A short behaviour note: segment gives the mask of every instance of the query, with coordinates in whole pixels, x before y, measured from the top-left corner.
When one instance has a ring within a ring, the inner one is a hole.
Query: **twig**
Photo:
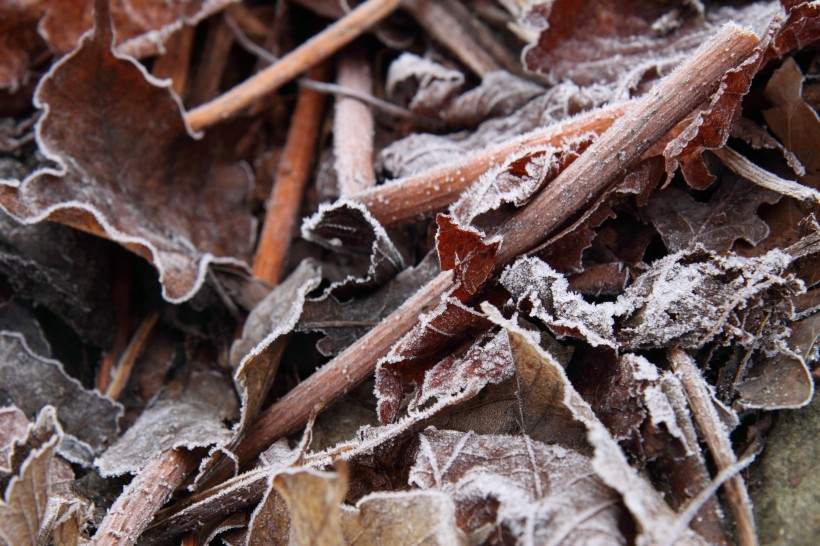
[[[131,295],[130,291],[133,273],[129,263],[128,264],[122,254],[114,262],[114,279],[112,288],[111,299],[114,310],[115,328],[114,338],[110,348],[102,357],[97,377],[96,387],[99,392],[105,393],[111,382],[111,375],[117,361],[127,346],[130,329],[130,303]]]
[[[339,194],[344,197],[376,185],[376,180],[373,163],[374,120],[369,107],[358,100],[345,97],[336,97],[333,127],[333,146]],[[338,85],[358,93],[370,95],[372,87],[372,78],[370,68],[361,47],[348,50],[339,60],[337,78]]]
[[[418,22],[422,28],[443,45],[480,78],[490,72],[500,70],[501,66],[491,54],[485,44],[479,44],[461,23],[464,18],[470,19],[470,13],[465,9],[466,15],[452,5],[444,5],[453,3],[436,0],[404,0],[403,6]]]
[[[173,492],[196,467],[199,459],[187,450],[170,450],[162,453],[149,462],[147,466],[134,478],[110,509],[95,534],[94,541],[95,546],[121,546],[134,544],[158,510],[168,499]]]
[[[669,358],[672,368],[680,379],[695,418],[701,430],[719,471],[733,467],[737,462],[729,437],[713,405],[707,385],[700,371],[689,356],[680,347],[669,350]],[[734,515],[737,531],[738,541],[741,546],[752,546],[758,544],[752,507],[742,476],[734,475],[725,482],[724,489]]]
[[[195,106],[210,100],[219,92],[219,85],[227,63],[228,57],[233,40],[233,35],[223,15],[213,20],[208,30],[208,34],[202,57],[198,66],[195,79],[193,83],[190,95],[190,103]]]
[[[194,33],[194,27],[185,25],[169,39],[165,46],[166,52],[154,61],[153,74],[158,78],[171,79],[174,91],[182,98],[187,83]]]
[[[745,157],[739,154],[727,146],[717,149],[711,150],[724,164],[737,174],[749,181],[759,186],[801,201],[812,201],[820,204],[820,192],[797,182],[782,178],[758,166]]]
[[[405,0],[403,6],[435,40],[439,42],[476,74],[482,77],[489,72],[502,69],[515,73],[523,73],[519,59],[500,43],[495,34],[482,22],[461,2],[450,0]]]
[[[323,61],[358,36],[368,28],[394,11],[402,0],[369,0],[282,58],[276,63],[217,98],[189,112],[186,118],[190,127],[196,132],[234,115],[260,97],[278,88],[301,73]]]
[[[623,103],[592,111],[554,125],[533,131],[522,136],[475,153],[462,160],[450,163],[429,171],[395,180],[350,197],[364,204],[375,218],[385,225],[394,225],[408,222],[426,214],[443,209],[456,200],[461,193],[488,170],[518,153],[536,146],[558,146],[574,138],[590,133],[601,133],[610,127],[624,112],[631,103]]]
[[[106,395],[113,399],[118,399],[130,376],[137,358],[141,353],[145,346],[145,344],[159,317],[158,311],[152,311],[143,321],[138,328],[127,347],[120,358],[117,365],[114,377],[106,391]]]
[[[284,147],[277,169],[253,266],[253,276],[274,285],[280,281],[289,248],[293,229],[309,174],[323,115],[324,95],[307,88],[301,88]],[[322,79],[327,70],[325,64],[311,70],[311,77]]]
[[[298,79],[300,86],[309,87],[317,91],[338,96],[352,98],[370,106],[390,116],[400,119],[406,119],[411,121],[416,125],[422,128],[433,131],[441,130],[444,126],[442,120],[418,114],[400,106],[367,93],[362,93],[340,85],[326,82],[319,82],[305,78]]]
[[[234,38],[239,45],[249,53],[259,58],[268,64],[273,64],[278,61],[278,57],[267,51],[264,47],[260,46],[250,39],[241,27],[233,18],[230,13],[226,13],[224,17],[227,25],[233,34]]]

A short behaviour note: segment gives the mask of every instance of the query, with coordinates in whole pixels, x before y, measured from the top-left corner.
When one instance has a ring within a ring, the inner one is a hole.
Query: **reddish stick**
[[[235,115],[258,98],[275,90],[309,68],[317,65],[361,34],[368,28],[393,12],[402,0],[369,0],[285,56],[280,61],[215,99],[189,112],[186,117],[189,126],[196,132]]]
[[[301,87],[289,129],[284,149],[279,161],[253,266],[253,276],[274,285],[280,281],[290,244],[293,228],[296,222],[304,190],[310,174],[310,169],[322,120],[325,100],[323,94],[308,88]],[[324,64],[312,69],[309,76],[315,79],[324,79],[327,70]]]

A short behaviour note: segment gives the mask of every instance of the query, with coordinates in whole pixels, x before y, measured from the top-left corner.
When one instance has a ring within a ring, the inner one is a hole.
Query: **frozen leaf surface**
[[[95,464],[103,476],[112,476],[138,472],[152,459],[161,452],[182,447],[190,449],[225,444],[233,436],[225,423],[234,419],[238,412],[238,404],[231,385],[218,374],[206,372],[192,374],[185,387],[168,388],[156,402],[145,410],[131,428],[96,460]]]
[[[151,261],[158,270],[165,298],[176,303],[190,298],[202,285],[208,263],[217,262],[243,266],[251,249],[253,223],[246,204],[251,180],[246,168],[227,159],[212,133],[197,141],[185,124],[179,100],[166,85],[154,80],[135,61],[111,53],[112,33],[106,10],[98,14],[94,33],[85,36],[79,48],[54,66],[38,86],[35,102],[44,112],[37,126],[38,146],[59,168],[42,168],[21,181],[6,179],[0,187],[0,205],[24,223],[36,223],[49,218],[114,240]],[[76,134],[101,135],[95,139],[78,139]]]
[[[116,402],[98,393],[84,388],[79,381],[68,376],[59,362],[38,356],[31,352],[20,334],[3,331],[0,335],[0,405],[14,404],[32,420],[46,405],[53,405],[67,435],[61,444],[60,450],[77,462],[86,461],[113,441],[118,435],[118,422],[123,408]]]
[[[458,92],[464,83],[464,76],[461,72],[447,68],[436,62],[408,53],[404,53],[390,64],[387,77],[386,88],[388,96],[395,101],[406,105],[412,110],[419,113],[430,115],[436,115],[445,108],[454,95]]]
[[[674,187],[670,187],[654,194],[645,210],[646,215],[661,235],[670,253],[684,250],[698,244],[717,252],[729,250],[737,240],[741,239],[752,245],[758,244],[770,234],[769,226],[756,213],[763,203],[772,204],[780,200],[780,195],[752,184],[735,176],[728,175],[721,183],[718,189],[706,203],[698,202],[684,191]]]

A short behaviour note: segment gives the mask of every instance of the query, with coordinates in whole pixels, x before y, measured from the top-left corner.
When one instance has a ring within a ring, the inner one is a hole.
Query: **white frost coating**
[[[82,210],[91,215],[111,240],[123,245],[136,245],[146,248],[152,257],[151,261],[158,272],[164,299],[172,303],[182,303],[193,297],[204,284],[208,267],[211,263],[236,266],[250,273],[250,267],[245,261],[230,257],[219,257],[207,252],[199,254],[196,258],[197,266],[194,278],[188,283],[187,290],[177,296],[169,294],[166,287],[170,269],[163,256],[171,257],[172,252],[168,250],[160,250],[154,243],[143,237],[129,235],[116,228],[101,211],[88,203],[71,200],[49,206],[33,216],[20,217],[0,205],[7,213],[23,224],[34,224],[43,221],[53,213],[63,210]],[[44,175],[50,175],[60,178],[68,173],[67,161],[55,150],[51,149],[41,135],[43,125],[49,116],[50,106],[41,99],[41,91],[50,76],[75,57],[86,43],[92,40],[97,28],[93,27],[82,35],[76,48],[53,64],[47,74],[42,77],[33,96],[33,105],[43,112],[35,126],[35,136],[38,147],[44,156],[58,165],[57,169],[46,167],[35,170],[23,180],[0,179],[0,186],[5,186],[20,190],[28,183]],[[129,63],[136,68],[149,83],[168,92],[178,108],[180,117],[189,136],[194,139],[201,139],[204,133],[193,131],[189,126],[181,99],[172,88],[170,80],[159,79],[150,74],[145,67],[131,56],[112,51],[112,55],[119,60]],[[181,240],[175,242],[184,249],[197,253],[191,241]],[[252,177],[246,176],[247,186],[251,187]],[[247,175],[250,171],[248,165],[241,163]],[[184,260],[189,261],[194,256],[183,256]],[[185,254],[177,249],[178,254]]]

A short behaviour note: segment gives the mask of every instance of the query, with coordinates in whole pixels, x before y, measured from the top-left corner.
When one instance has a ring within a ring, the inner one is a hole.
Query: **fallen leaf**
[[[0,408],[0,475],[6,475],[11,472],[10,459],[11,453],[14,442],[23,437],[27,432],[29,425],[29,421],[25,414],[18,408],[14,406],[10,406]]]
[[[697,201],[684,191],[674,187],[669,187],[654,194],[644,210],[646,216],[659,232],[668,250],[674,252],[691,248],[698,244],[716,252],[728,251],[738,239],[755,246],[770,234],[769,226],[756,214],[762,204],[773,204],[782,199],[780,195],[732,175],[726,175],[708,202]]]
[[[48,405],[54,406],[66,433],[59,447],[62,454],[77,463],[89,463],[94,455],[115,440],[119,433],[118,422],[124,410],[120,404],[97,392],[85,389],[79,381],[67,375],[59,362],[36,355],[30,351],[21,335],[13,332],[0,332],[0,401],[0,405],[12,404],[19,407],[31,420]]]
[[[483,78],[480,85],[460,95],[453,100],[444,112],[443,116],[446,123],[451,127],[474,127],[485,120],[490,118],[510,115],[535,97],[544,93],[545,89],[540,85],[505,71],[495,71],[487,73]]]
[[[388,70],[386,85],[387,96],[395,102],[405,105],[415,112],[420,114],[436,116],[445,108],[464,83],[465,79],[463,74],[457,70],[449,69],[433,61],[405,52],[392,62]]]
[[[340,546],[344,544],[340,517],[340,505],[344,499],[347,489],[348,477],[345,471],[331,473],[308,469],[285,470],[274,478],[273,484],[286,500],[290,511],[290,544],[294,546]]]
[[[44,112],[37,125],[38,147],[59,167],[39,169],[22,181],[4,179],[0,188],[0,205],[20,221],[33,224],[48,218],[114,240],[151,261],[158,270],[165,298],[175,303],[190,299],[203,283],[208,263],[226,263],[244,268],[251,248],[253,223],[246,205],[251,183],[247,168],[224,158],[214,132],[197,141],[185,123],[179,100],[165,83],[156,82],[132,59],[120,57],[111,52],[112,35],[107,9],[98,14],[94,32],[85,37],[78,48],[55,65],[39,84],[34,101]],[[95,139],[77,139],[76,134],[105,135]]]
[[[183,386],[170,387],[152,404],[145,409],[135,423],[109,448],[96,459],[95,464],[101,475],[106,477],[137,473],[156,456],[165,451],[183,447],[188,449],[225,445],[233,436],[225,424],[236,418],[238,411],[238,404],[231,385],[218,374],[210,372],[194,372]]]
[[[800,69],[792,58],[787,58],[781,67],[773,73],[764,91],[765,96],[774,104],[771,108],[763,110],[763,116],[769,128],[780,140],[787,149],[794,153],[805,167],[806,173],[800,178],[801,182],[811,187],[820,189],[820,154],[811,143],[820,141],[820,119],[814,109],[806,103],[802,96],[802,91],[804,79]]]
[[[359,500],[354,509],[343,504],[341,512],[341,524],[346,544],[353,545],[388,544],[415,544],[427,546],[454,546],[466,544],[466,539],[456,525],[456,507],[448,495],[434,491],[397,491],[386,493],[374,493]]]

